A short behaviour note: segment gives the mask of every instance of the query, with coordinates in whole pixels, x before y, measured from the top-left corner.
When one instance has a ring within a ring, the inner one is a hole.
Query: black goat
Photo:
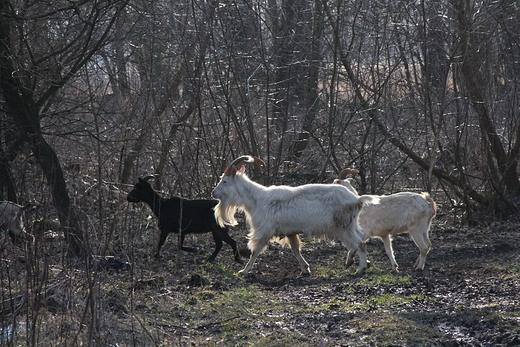
[[[215,242],[215,250],[206,261],[213,261],[216,257],[223,245],[223,241],[232,247],[236,261],[241,263],[241,257],[235,240],[228,235],[228,228],[220,227],[215,220],[213,208],[217,205],[218,200],[192,200],[176,197],[172,197],[168,199],[162,198],[152,187],[148,181],[152,176],[148,176],[143,178],[139,178],[132,191],[127,195],[127,201],[135,203],[140,202],[144,202],[148,204],[158,219],[158,224],[160,231],[160,235],[157,250],[155,257],[159,258],[160,251],[169,233],[178,233],[180,224],[181,212],[182,210],[182,222],[180,244],[180,249],[190,252],[194,252],[194,248],[184,247],[183,244],[186,234],[203,233],[211,232]]]

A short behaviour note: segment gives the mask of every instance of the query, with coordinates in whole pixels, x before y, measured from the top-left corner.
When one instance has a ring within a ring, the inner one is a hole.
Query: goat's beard
[[[234,226],[238,224],[238,222],[235,217],[235,214],[239,206],[235,204],[230,203],[226,203],[220,200],[216,207],[215,205],[214,212],[216,220],[221,227],[225,227],[227,225]]]

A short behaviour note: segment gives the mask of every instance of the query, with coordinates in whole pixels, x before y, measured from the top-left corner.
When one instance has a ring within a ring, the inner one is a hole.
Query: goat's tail
[[[283,248],[286,246],[290,247],[289,244],[288,238],[284,236],[273,236],[270,240],[270,242],[274,243],[275,242],[281,245],[282,249]]]

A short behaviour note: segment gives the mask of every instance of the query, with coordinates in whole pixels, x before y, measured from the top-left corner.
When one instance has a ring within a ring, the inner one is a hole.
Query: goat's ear
[[[153,179],[156,177],[153,175],[149,175],[145,176],[142,180],[142,181],[147,182],[151,179]]]
[[[235,176],[236,172],[237,171],[235,166],[233,165],[231,165],[227,167],[226,168],[224,171],[224,175],[227,176]]]
[[[242,173],[245,171],[245,167],[242,163],[237,169],[237,166],[233,164],[232,164],[226,168],[224,172],[225,175],[228,176],[235,176],[238,171],[238,173]]]

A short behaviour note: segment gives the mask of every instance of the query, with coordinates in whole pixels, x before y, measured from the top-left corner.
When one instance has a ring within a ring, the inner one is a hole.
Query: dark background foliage
[[[165,195],[208,198],[227,162],[240,155],[251,154],[266,160],[267,167],[250,175],[263,184],[302,184],[312,182],[331,182],[338,171],[348,166],[361,170],[355,180],[360,192],[382,194],[406,190],[430,192],[440,207],[439,214],[460,222],[479,223],[482,219],[507,217],[518,213],[520,133],[519,81],[520,71],[520,10],[516,1],[406,1],[252,0],[162,1],[120,0],[42,1],[0,0],[0,199],[36,205],[28,214],[28,230],[33,232],[32,220],[48,223],[63,236],[67,262],[113,253],[113,245],[132,236],[124,229],[125,212],[124,195],[140,175],[156,174],[155,186]]]

